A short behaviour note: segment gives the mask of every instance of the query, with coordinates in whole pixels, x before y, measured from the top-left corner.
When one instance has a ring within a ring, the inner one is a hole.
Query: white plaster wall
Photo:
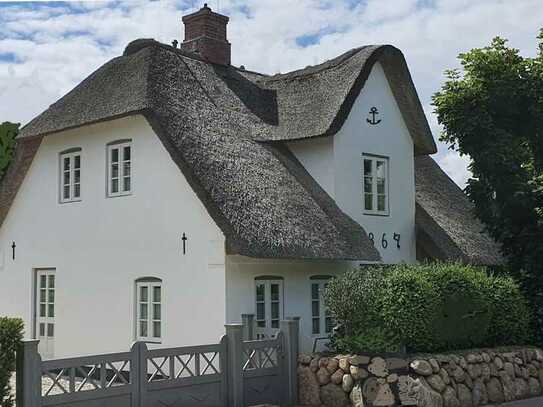
[[[351,266],[345,262],[300,261],[253,259],[245,257],[228,255],[226,262],[226,319],[228,323],[241,322],[241,314],[247,313],[256,315],[255,278],[261,276],[283,277],[283,301],[284,317],[300,317],[300,344],[302,352],[311,352],[315,336],[312,335],[311,322],[311,276],[335,276],[348,270]],[[323,348],[324,342],[319,342],[319,349]],[[320,338],[325,335],[315,335]]]
[[[343,127],[335,136],[324,139],[313,139],[297,142],[289,143],[289,147],[311,174],[336,201],[341,209],[364,227],[367,233],[373,233],[376,245],[385,263],[416,262],[415,219],[414,152],[413,143],[395,100],[381,65],[377,63],[373,68]],[[364,215],[363,211],[362,188],[362,153],[385,156],[389,158],[389,216]],[[374,126],[367,123],[368,113],[373,106],[377,107],[381,123]],[[400,234],[400,249],[393,239],[394,233]],[[383,248],[381,242],[384,233],[389,247]]]
[[[49,136],[44,139],[0,233],[1,258],[0,265],[0,315],[20,316],[25,320],[27,338],[31,336],[33,271],[37,268],[56,267],[56,308],[55,357],[128,350],[135,337],[134,280],[147,275],[163,279],[163,346],[175,346],[217,342],[224,331],[225,295],[224,237],[192,190],[184,177],[143,117],[139,116],[104,123]],[[132,139],[133,195],[106,199],[106,143],[125,138]],[[82,202],[59,204],[59,152],[72,147],[82,147]],[[180,237],[184,231],[188,237],[186,255],[182,254]],[[11,258],[11,241],[17,244],[15,262]]]
[[[334,155],[333,145],[334,141],[332,137],[321,137],[308,140],[289,143],[289,148],[311,175],[328,194],[334,198],[335,194],[335,186]]]

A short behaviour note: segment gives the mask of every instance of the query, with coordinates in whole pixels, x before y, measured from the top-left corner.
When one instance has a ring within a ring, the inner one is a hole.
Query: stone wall
[[[417,405],[427,407],[473,407],[538,396],[542,394],[543,376],[543,352],[535,348],[500,348],[430,355],[394,355],[390,354],[344,355],[300,355],[298,368],[299,388],[299,404],[309,406],[349,406],[364,407]]]

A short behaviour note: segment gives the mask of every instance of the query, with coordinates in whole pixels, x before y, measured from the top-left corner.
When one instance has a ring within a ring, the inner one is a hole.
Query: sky
[[[364,44],[391,44],[401,49],[405,56],[435,139],[439,138],[440,130],[431,105],[431,96],[441,87],[446,69],[459,68],[458,54],[473,48],[487,46],[496,35],[509,39],[511,46],[520,49],[522,55],[533,56],[537,53],[537,34],[543,25],[543,0],[207,0],[210,7],[230,16],[229,39],[232,45],[232,64],[271,74],[288,71],[319,63]],[[152,38],[165,43],[183,39],[182,15],[199,9],[205,1],[193,0],[145,0],[62,2],[0,1],[0,122],[7,121],[26,123],[45,109],[109,59],[121,54],[128,43],[137,38]],[[436,157],[441,166],[460,186],[464,186],[469,174],[467,170],[468,157],[461,157],[439,141]]]

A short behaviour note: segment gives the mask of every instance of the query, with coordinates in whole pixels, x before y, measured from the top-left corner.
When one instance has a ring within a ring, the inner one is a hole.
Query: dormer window
[[[108,181],[108,196],[113,197],[127,195],[131,194],[132,190],[131,173],[131,159],[132,153],[131,148],[132,140],[126,140],[113,143],[108,145],[107,149]]]
[[[389,215],[388,192],[388,186],[389,182],[388,173],[388,158],[379,156],[369,155],[362,155],[363,191],[363,205],[365,214],[374,215]]]
[[[68,150],[60,154],[60,202],[63,203],[79,201],[81,200],[81,149],[76,149]]]

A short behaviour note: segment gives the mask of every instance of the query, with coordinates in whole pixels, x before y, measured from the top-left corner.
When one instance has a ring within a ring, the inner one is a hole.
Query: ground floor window
[[[324,334],[327,335],[331,333],[333,328],[333,323],[331,315],[325,304],[323,295],[328,283],[330,277],[325,276],[311,277],[311,304],[312,326],[312,335],[320,335]]]
[[[136,330],[136,339],[141,341],[156,342],[161,340],[162,336],[162,280],[155,278],[144,278],[136,281],[136,319],[137,323]]]
[[[56,278],[54,269],[36,270],[36,297],[35,301],[36,307],[36,338],[40,340],[39,347],[39,351],[43,358],[52,358],[54,355],[54,348],[55,328]]]
[[[283,317],[283,280],[281,279],[270,277],[260,277],[255,280],[256,323],[257,328],[270,329],[278,329],[280,321]]]

